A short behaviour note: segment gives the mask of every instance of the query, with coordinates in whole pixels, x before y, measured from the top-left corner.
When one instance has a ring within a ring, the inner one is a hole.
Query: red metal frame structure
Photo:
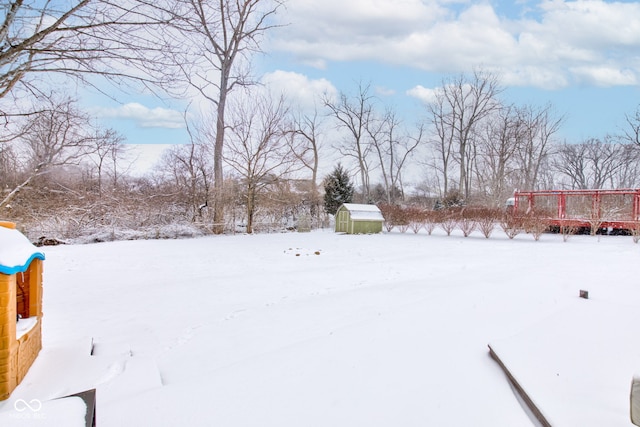
[[[588,190],[551,190],[529,191],[515,191],[513,201],[513,216],[524,216],[533,212],[547,218],[550,226],[593,227],[619,229],[638,229],[640,225],[640,189],[624,189],[608,190],[594,189]]]

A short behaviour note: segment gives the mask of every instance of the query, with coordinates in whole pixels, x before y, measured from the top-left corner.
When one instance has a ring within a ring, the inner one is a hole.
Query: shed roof
[[[39,251],[24,235],[14,228],[4,226],[0,226],[0,273],[8,275],[26,271],[33,259],[39,259],[44,260],[45,256],[43,252]]]
[[[360,204],[346,203],[342,205],[350,212],[350,219],[357,221],[385,221],[381,211],[376,205],[366,204]]]

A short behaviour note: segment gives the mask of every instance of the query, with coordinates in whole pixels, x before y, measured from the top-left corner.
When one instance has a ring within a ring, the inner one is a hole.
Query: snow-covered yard
[[[629,388],[632,375],[640,369],[640,284],[638,280],[640,248],[630,237],[573,236],[565,243],[559,235],[543,235],[539,242],[524,233],[509,241],[499,229],[487,240],[478,233],[470,237],[418,234],[342,235],[328,230],[305,233],[221,236],[182,240],[131,241],[46,248],[43,349],[29,373],[7,402],[0,402],[0,426],[70,425],[68,419],[83,425],[75,403],[51,399],[97,387],[97,422],[101,427],[118,426],[425,426],[534,426],[497,363],[489,357],[488,343],[497,350],[554,426],[629,426]],[[24,402],[42,403],[41,408],[24,408]],[[578,298],[580,289],[589,290],[590,299]]]

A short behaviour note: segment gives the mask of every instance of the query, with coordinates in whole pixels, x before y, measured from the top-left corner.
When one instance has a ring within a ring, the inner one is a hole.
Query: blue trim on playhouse
[[[4,223],[0,221],[0,274],[7,275],[12,275],[26,271],[33,260],[36,259],[44,260],[46,255],[31,243],[21,232],[16,229],[14,223]]]
[[[29,257],[26,262],[22,265],[10,267],[8,266],[0,265],[0,274],[11,275],[18,273],[23,272],[27,270],[31,262],[35,259],[45,260],[45,255],[41,252],[36,252]]]

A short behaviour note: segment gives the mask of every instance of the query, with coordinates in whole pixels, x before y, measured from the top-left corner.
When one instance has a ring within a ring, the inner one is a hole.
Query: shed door
[[[348,232],[349,212],[345,210],[342,210],[338,212],[337,226],[336,231],[344,232]]]

